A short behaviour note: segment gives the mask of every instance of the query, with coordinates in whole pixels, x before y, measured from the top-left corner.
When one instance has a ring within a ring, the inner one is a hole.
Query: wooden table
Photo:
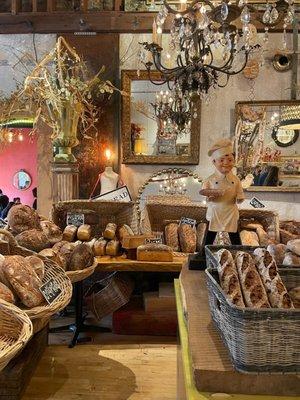
[[[180,272],[183,264],[186,260],[186,256],[182,256],[178,257],[174,257],[174,262],[150,262],[140,261],[125,259],[121,257],[96,257],[97,264],[96,271],[104,271],[108,272],[117,271],[155,272]]]

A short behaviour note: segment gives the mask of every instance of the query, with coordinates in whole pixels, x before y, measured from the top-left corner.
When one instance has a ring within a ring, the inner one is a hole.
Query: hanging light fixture
[[[300,105],[291,105],[289,106],[283,106],[281,110],[281,114],[279,127],[288,130],[299,130],[300,128]]]
[[[185,0],[180,0],[179,9],[175,9],[170,6],[167,0],[164,0],[163,5],[153,24],[153,30],[152,43],[141,43],[146,51],[151,51],[153,61],[143,62],[148,58],[143,55],[141,59],[149,72],[153,67],[162,73],[163,80],[159,84],[168,83],[169,89],[173,87],[185,97],[189,97],[192,101],[201,98],[207,98],[211,89],[226,86],[230,76],[238,74],[245,68],[251,52],[260,47],[252,42],[251,27],[258,11],[253,4],[248,4],[248,0],[237,0],[233,2],[226,0],[216,3],[206,0],[194,0],[189,3]],[[286,48],[286,27],[293,21],[295,12],[292,0],[280,0],[271,4],[267,3],[259,22],[265,26],[264,42],[268,42],[268,29],[283,21],[283,44]],[[165,20],[170,14],[173,18],[170,32],[171,38],[168,53],[173,53],[176,64],[170,67],[165,65],[163,60],[165,51],[162,47],[162,33]],[[240,30],[232,23],[239,18],[243,27]]]

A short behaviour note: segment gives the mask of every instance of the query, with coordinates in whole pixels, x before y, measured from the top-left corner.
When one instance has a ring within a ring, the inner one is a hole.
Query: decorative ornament
[[[258,77],[259,73],[259,63],[256,59],[252,59],[248,61],[245,68],[244,67],[243,73],[244,77],[248,79],[254,79]]]

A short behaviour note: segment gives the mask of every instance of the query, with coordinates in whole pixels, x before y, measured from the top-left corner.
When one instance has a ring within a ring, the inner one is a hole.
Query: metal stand
[[[112,331],[108,328],[91,325],[87,325],[83,323],[87,315],[83,315],[83,281],[78,282],[74,283],[75,303],[75,323],[50,329],[49,332],[52,333],[69,330],[74,332],[73,337],[69,345],[69,348],[73,348],[77,343],[81,343],[91,341],[91,337],[78,338],[80,333],[89,332],[108,332]]]

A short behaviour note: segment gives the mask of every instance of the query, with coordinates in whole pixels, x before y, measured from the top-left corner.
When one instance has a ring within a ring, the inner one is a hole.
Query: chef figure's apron
[[[205,180],[201,189],[217,189],[224,190],[224,195],[223,195],[212,200],[209,199],[207,205],[208,205],[206,218],[209,222],[209,230],[216,232],[237,232],[239,215],[238,207],[236,201],[245,199],[240,179],[231,172],[225,176],[217,171]]]

